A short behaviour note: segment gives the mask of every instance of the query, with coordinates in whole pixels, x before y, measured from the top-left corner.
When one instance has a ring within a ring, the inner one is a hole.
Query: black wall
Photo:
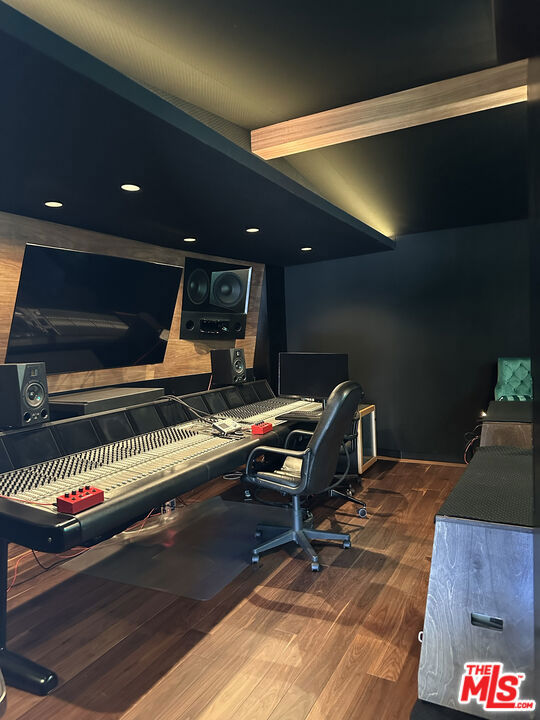
[[[286,350],[286,325],[284,283],[284,268],[278,266],[266,265],[264,281],[262,290],[253,369],[254,377],[258,379],[267,379],[273,389],[277,394],[277,370],[279,353]]]
[[[349,352],[350,377],[361,382],[370,401],[376,403],[379,453],[431,460],[462,460],[465,432],[473,429],[481,411],[493,397],[497,356],[526,356],[530,355],[528,241],[526,221],[409,235],[399,239],[396,251],[285,269],[287,345],[289,351]]]

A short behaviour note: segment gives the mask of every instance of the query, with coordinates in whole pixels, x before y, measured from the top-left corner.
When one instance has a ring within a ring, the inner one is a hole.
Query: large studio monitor
[[[234,348],[230,349],[211,350],[212,376],[212,382],[214,387],[227,385],[245,383],[247,378],[245,357],[243,349]]]
[[[190,258],[186,258],[183,293],[180,338],[185,339],[228,339],[245,338],[245,333],[251,275],[252,268]]]
[[[42,423],[49,419],[48,390],[45,363],[41,362],[34,363],[17,363],[0,365],[0,428],[17,428]]]

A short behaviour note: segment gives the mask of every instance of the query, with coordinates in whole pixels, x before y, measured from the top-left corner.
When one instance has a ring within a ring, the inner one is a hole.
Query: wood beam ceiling
[[[251,132],[251,151],[266,160],[403,129],[491,109],[527,100],[527,84],[528,60],[526,59],[402,91],[264,127]]]

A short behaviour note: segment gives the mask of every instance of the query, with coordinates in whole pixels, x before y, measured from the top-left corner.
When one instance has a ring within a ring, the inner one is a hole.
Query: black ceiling
[[[212,62],[225,63],[223,77],[232,88],[249,89],[253,108],[249,125],[269,124],[363,100],[492,66],[497,60],[491,0],[376,0],[339,0],[331,4],[326,0],[276,0],[255,5],[247,0],[198,0],[197,8],[186,12],[187,4],[173,0],[158,1],[164,16],[190,19],[192,34],[197,37],[213,36]],[[207,19],[211,17],[211,30],[205,30]],[[238,123],[239,116],[231,113],[230,119]]]
[[[68,112],[82,115],[67,148],[65,138],[57,137],[52,166],[58,165],[58,191],[67,191],[70,201],[54,219],[172,245],[186,233],[201,236],[200,250],[247,257],[246,251],[270,262],[293,263],[362,252],[359,236],[365,226],[353,224],[352,215],[389,236],[527,217],[527,140],[525,103],[291,156],[275,165],[293,170],[334,206],[324,203],[246,152],[242,154],[200,124],[190,125],[185,115],[124,76],[146,84],[190,112],[189,102],[199,105],[197,117],[223,133],[222,117],[236,124],[235,140],[241,143],[253,127],[492,66],[526,56],[527,10],[538,0],[520,0],[519,13],[513,0],[455,0],[451,3],[417,0],[339,1],[331,6],[321,0],[256,4],[243,0],[201,0],[195,3],[184,0],[57,0],[53,3],[8,1],[109,64],[100,62],[0,3],[0,26],[9,19],[10,32],[148,111],[128,110],[122,100],[101,90],[90,102],[73,100]],[[43,78],[35,83],[65,88],[76,99],[83,79],[45,59],[36,63]],[[134,164],[145,190],[144,197],[107,196],[104,183]],[[25,207],[21,207],[21,185],[7,187],[12,209],[36,216],[35,203],[46,189],[43,185],[31,187]],[[84,198],[77,194],[80,166],[97,155],[101,157],[94,184],[86,180]],[[265,233],[255,239],[237,235],[239,225],[264,223],[245,214],[250,209],[264,219]],[[188,130],[221,156],[219,162],[207,147],[189,152],[175,127]],[[47,109],[44,131],[56,122],[46,99],[28,99],[28,108],[36,117]],[[51,182],[51,148],[42,152],[42,182]],[[301,243],[316,248],[308,257],[297,254]],[[26,129],[39,145],[40,131],[35,123]],[[241,165],[223,165],[223,154],[232,155]],[[129,113],[132,119],[126,130],[119,119]],[[29,158],[20,173],[33,169]],[[253,179],[246,167],[264,176]],[[69,152],[78,163],[69,168]],[[70,124],[65,115],[58,125]]]
[[[199,252],[277,264],[292,264],[360,254],[393,247],[393,242],[275,171],[270,166],[160,100],[156,96],[86,55],[85,62],[96,65],[101,73],[112,73],[116,82],[125,82],[133,97],[155,105],[157,113],[163,109],[174,125],[7,34],[0,33],[0,72],[4,112],[1,116],[0,147],[1,156],[0,209],[172,247],[187,247],[182,240],[186,236],[198,238],[189,248]],[[139,193],[126,193],[119,188],[125,182],[137,183],[144,189]],[[45,200],[61,200],[65,206],[54,211],[43,206]],[[245,227],[261,227],[257,235],[245,234]],[[209,144],[178,127],[191,128]],[[312,253],[301,252],[303,246],[313,247]],[[87,55],[71,47],[71,52]]]
[[[248,0],[63,0],[7,0],[10,4],[130,77],[194,103],[245,128],[253,128],[489,67],[497,64],[496,26],[492,0],[351,0],[274,0],[265,3]]]
[[[304,162],[310,162],[310,154],[316,156],[322,167],[356,168],[356,172],[349,180],[349,188],[363,198],[368,193],[377,199],[377,212],[380,219],[391,218],[392,226],[384,229],[397,235],[443,228],[461,227],[483,223],[503,222],[527,217],[527,107],[525,102],[504,107],[334,146],[304,154]]]

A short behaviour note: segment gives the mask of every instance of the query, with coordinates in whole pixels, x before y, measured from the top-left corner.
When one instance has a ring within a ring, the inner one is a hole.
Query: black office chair
[[[293,526],[273,539],[255,548],[252,555],[252,562],[257,563],[260,553],[290,542],[296,542],[310,556],[312,570],[319,570],[318,557],[309,540],[334,540],[342,542],[344,548],[350,547],[350,536],[346,534],[327,532],[304,527],[300,497],[325,492],[332,483],[341,446],[345,435],[350,428],[353,417],[363,395],[361,385],[351,381],[346,381],[337,386],[332,392],[314,432],[294,429],[288,436],[284,448],[260,446],[252,451],[246,464],[246,480],[261,487],[277,490],[292,496]],[[280,469],[267,471],[256,460],[263,452],[265,456],[280,455],[285,458]],[[289,445],[291,438],[300,435],[310,436],[310,440],[305,450],[290,450]],[[261,530],[269,527],[260,525]]]

